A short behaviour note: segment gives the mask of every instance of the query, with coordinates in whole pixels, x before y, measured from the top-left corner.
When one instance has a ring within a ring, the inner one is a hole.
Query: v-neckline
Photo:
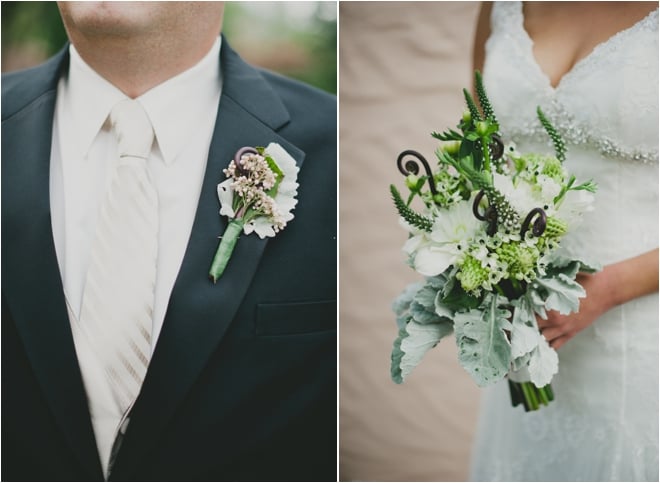
[[[518,24],[523,35],[527,40],[529,45],[529,55],[533,64],[546,83],[548,88],[553,92],[557,92],[562,86],[567,78],[570,79],[585,63],[593,58],[609,44],[615,39],[627,34],[641,24],[658,11],[658,7],[630,26],[615,33],[606,39],[596,44],[589,53],[576,61],[569,70],[560,77],[556,85],[553,85],[550,76],[546,73],[538,62],[533,50],[534,42],[525,27],[524,6],[522,1],[518,1],[517,13],[519,18]]]

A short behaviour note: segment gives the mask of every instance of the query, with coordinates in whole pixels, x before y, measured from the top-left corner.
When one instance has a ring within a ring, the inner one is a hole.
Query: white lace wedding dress
[[[606,265],[658,248],[658,10],[596,47],[590,55],[577,63],[554,89],[532,55],[532,42],[524,28],[521,2],[495,2],[491,19],[492,34],[486,45],[485,84],[505,136],[517,143],[518,151],[554,152],[534,112],[539,104],[562,133],[568,145],[566,167],[582,181],[593,179],[599,185],[594,212],[588,213],[583,225],[566,241],[573,251]],[[537,412],[525,413],[521,406],[512,409],[506,381],[484,391],[470,478],[481,481],[658,481],[658,294],[643,297],[609,311],[559,350],[559,372],[552,381],[556,400]]]

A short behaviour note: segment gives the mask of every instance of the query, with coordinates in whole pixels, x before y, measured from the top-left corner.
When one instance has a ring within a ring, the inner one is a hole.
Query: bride
[[[484,392],[471,470],[473,480],[534,481],[658,481],[658,52],[658,3],[654,2],[499,2],[483,4],[475,42],[475,68],[483,70],[485,84],[503,133],[516,143],[519,151],[548,151],[544,130],[534,117],[539,104],[568,143],[566,167],[580,179],[593,179],[599,185],[594,212],[588,213],[582,226],[565,240],[572,252],[581,258],[601,262],[603,271],[579,280],[587,292],[578,313],[566,317],[551,313],[547,320],[539,320],[539,328],[559,354],[559,372],[552,381],[556,401],[536,412],[525,413],[521,406],[511,408],[506,381]]]

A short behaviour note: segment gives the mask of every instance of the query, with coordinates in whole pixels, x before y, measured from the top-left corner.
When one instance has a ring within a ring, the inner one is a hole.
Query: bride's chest
[[[559,127],[569,142],[577,144],[592,144],[604,153],[621,157],[657,160],[658,126],[658,51],[657,15],[596,45],[587,55],[573,62],[569,59],[556,68],[563,69],[557,84],[552,84],[552,73],[545,72],[541,66],[542,59],[535,56],[534,43],[522,26],[522,20],[494,11],[493,32],[486,45],[486,59],[484,67],[484,80],[503,129],[527,135],[544,133],[534,115],[539,105]],[[567,32],[565,57],[578,56],[584,51],[569,47],[574,41]],[[546,50],[547,41],[539,44]],[[556,47],[561,51],[564,40]],[[549,50],[544,55],[553,55]]]
[[[532,55],[541,71],[545,73],[552,87],[556,87],[560,82],[578,63],[587,58],[603,44],[607,44],[612,37],[631,28],[649,13],[645,11],[649,8],[643,5],[636,8],[622,8],[619,4],[611,3],[606,7],[599,2],[575,2],[568,4],[562,3],[560,7],[546,2],[527,2],[521,9],[520,27],[522,36],[528,37],[532,46]]]

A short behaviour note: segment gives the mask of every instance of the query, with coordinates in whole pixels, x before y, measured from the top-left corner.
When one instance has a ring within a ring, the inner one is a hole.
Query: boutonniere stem
[[[222,237],[216,253],[213,259],[209,274],[209,275],[214,284],[224,271],[229,261],[244,225],[243,220],[239,219],[230,221]]]

